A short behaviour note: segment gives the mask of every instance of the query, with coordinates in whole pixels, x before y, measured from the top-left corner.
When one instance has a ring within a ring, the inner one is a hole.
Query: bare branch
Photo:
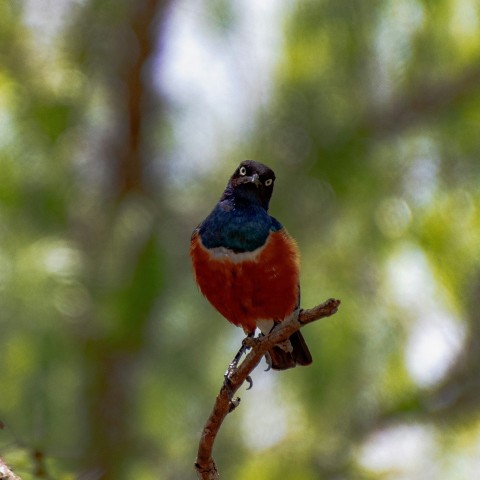
[[[0,458],[0,480],[21,480],[21,478],[14,474],[12,470],[6,465],[1,457]]]
[[[217,480],[219,476],[212,454],[213,446],[219,430],[225,417],[238,406],[240,399],[233,396],[258,364],[268,350],[290,337],[293,333],[309,323],[332,315],[336,313],[340,304],[340,300],[331,299],[311,309],[301,311],[298,317],[282,323],[270,334],[264,337],[248,339],[251,350],[235,372],[229,377],[230,381],[223,384],[217,397],[212,411],[203,429],[199,445],[195,467],[198,478],[202,480]]]

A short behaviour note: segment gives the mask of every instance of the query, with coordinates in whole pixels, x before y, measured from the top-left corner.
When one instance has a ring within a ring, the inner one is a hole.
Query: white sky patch
[[[171,162],[173,180],[181,170],[183,183],[185,171],[212,168],[224,152],[231,148],[232,138],[240,140],[245,133],[254,126],[254,118],[259,108],[269,102],[272,90],[272,75],[282,49],[282,23],[285,7],[272,0],[261,1],[245,0],[236,11],[232,27],[226,31],[215,31],[211,26],[212,19],[208,15],[204,2],[198,0],[193,2],[180,1],[175,4],[170,16],[163,48],[155,77],[159,89],[166,94],[173,108],[174,161]]]
[[[56,36],[64,26],[72,7],[78,4],[82,4],[84,0],[23,0],[23,17],[24,23],[35,35],[37,41],[51,48],[54,41]]]
[[[362,446],[359,452],[359,462],[363,467],[375,472],[390,472],[382,478],[400,480],[417,480],[429,478],[440,478],[434,460],[436,449],[435,434],[429,427],[418,425],[401,425],[385,429],[372,434]]]
[[[465,329],[462,325],[443,312],[436,311],[417,319],[412,328],[406,345],[405,358],[407,369],[416,383],[423,387],[433,386],[442,379],[457,356],[463,346],[466,334]]]
[[[410,201],[417,205],[426,205],[431,202],[438,187],[439,168],[441,161],[437,143],[430,136],[428,132],[417,132],[409,138],[399,143],[399,150],[400,160],[407,168],[404,178],[402,188],[407,194]]]
[[[413,37],[418,28],[422,25],[425,15],[421,2],[414,0],[390,0],[385,3],[384,15],[379,23],[375,37],[375,48],[377,59],[376,72],[374,88],[375,98],[381,103],[389,101],[402,78],[402,68],[408,60],[411,54]]]
[[[275,373],[271,371],[267,373],[260,371],[253,375],[254,388],[248,392],[248,405],[246,402],[242,407],[243,411],[242,424],[242,434],[245,444],[252,450],[257,451],[270,448],[284,439],[289,432],[289,424],[288,419],[295,417],[290,399],[282,395],[276,381]]]
[[[67,242],[57,239],[45,237],[29,246],[24,261],[36,264],[46,273],[63,277],[70,277],[78,274],[82,263],[79,251]]]
[[[405,310],[410,329],[405,350],[405,361],[407,369],[414,381],[421,387],[429,387],[441,380],[461,350],[466,336],[465,327],[448,307],[443,299],[441,286],[437,284],[434,276],[423,253],[416,247],[411,245],[406,247],[395,255],[387,264],[387,275],[392,297],[397,304]]]

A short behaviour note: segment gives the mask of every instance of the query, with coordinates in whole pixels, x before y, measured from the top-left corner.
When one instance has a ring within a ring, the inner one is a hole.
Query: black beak
[[[255,173],[251,176],[245,176],[239,177],[235,180],[235,184],[238,185],[250,183],[254,183],[256,187],[259,187],[261,183],[259,177],[260,176],[256,173]]]
[[[261,183],[259,177],[260,176],[256,173],[250,177],[252,182],[253,183],[258,187],[259,187]]]

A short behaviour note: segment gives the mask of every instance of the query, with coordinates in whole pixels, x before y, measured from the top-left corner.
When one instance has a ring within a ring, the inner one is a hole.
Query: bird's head
[[[275,174],[270,168],[263,164],[252,160],[245,160],[240,163],[230,179],[222,199],[228,196],[233,198],[240,203],[249,203],[258,204],[268,211],[269,202],[273,191],[275,178]]]

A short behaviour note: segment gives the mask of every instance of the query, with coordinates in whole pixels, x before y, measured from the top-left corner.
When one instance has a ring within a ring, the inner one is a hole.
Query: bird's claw
[[[231,387],[231,378],[233,374],[237,371],[237,365],[232,362],[227,369],[224,375],[224,384],[226,388],[230,389]],[[250,375],[245,379],[248,384],[248,386],[246,390],[250,390],[253,386],[253,381]]]
[[[233,411],[233,410],[239,406],[241,400],[240,397],[236,397],[232,399],[231,398],[229,405],[229,413]]]
[[[267,364],[267,368],[263,371],[268,372],[272,367],[272,360],[270,355],[268,351],[265,355],[265,359]]]

